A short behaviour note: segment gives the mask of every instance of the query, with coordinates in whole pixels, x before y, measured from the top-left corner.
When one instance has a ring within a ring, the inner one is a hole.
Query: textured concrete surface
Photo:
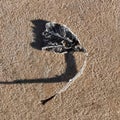
[[[0,3],[0,52],[0,119],[3,120],[119,120],[120,116],[120,0],[31,0],[1,0]],[[72,55],[65,56],[60,54],[54,54],[50,52],[38,50],[36,46],[35,47],[31,46],[31,41],[41,39],[39,33],[44,29],[38,30],[41,24],[40,20],[54,21],[66,25],[80,38],[81,42],[89,52],[89,56],[86,68],[82,77],[78,78],[74,84],[65,92],[61,95],[52,100],[45,105],[44,106],[40,104],[40,100],[48,97],[52,95],[66,84],[66,80],[74,76],[77,71],[81,68],[84,57],[82,53],[75,53],[72,57]]]

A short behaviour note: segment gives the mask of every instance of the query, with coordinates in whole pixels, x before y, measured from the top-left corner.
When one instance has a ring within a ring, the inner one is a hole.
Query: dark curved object
[[[64,82],[68,82],[69,80],[70,79],[74,77],[77,72],[75,59],[73,55],[74,54],[70,54],[71,53],[67,54],[64,54],[66,65],[66,69],[64,73],[59,76],[56,76],[52,78],[43,78],[27,79],[19,79],[8,82],[6,81],[0,81],[0,84],[25,84],[40,83],[49,83]],[[50,21],[42,20],[31,20],[31,22],[32,22],[34,26],[31,28],[33,28],[32,32],[33,30],[34,41],[30,44],[34,49],[41,50],[43,46],[43,42],[44,36],[42,34],[45,30],[45,26],[47,22],[48,22]]]

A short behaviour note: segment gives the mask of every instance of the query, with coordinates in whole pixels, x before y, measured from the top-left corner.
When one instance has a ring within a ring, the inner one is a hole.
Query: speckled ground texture
[[[119,120],[120,116],[120,0],[30,0],[1,0],[0,3],[0,70],[0,120]],[[86,68],[82,76],[75,81],[68,90],[53,99],[43,106],[39,101],[52,95],[63,87],[68,79],[73,77],[83,64],[84,58],[84,53],[75,53],[72,55],[55,54],[47,51],[41,51],[31,44],[35,39],[39,40],[39,27],[44,20],[49,21],[53,21],[58,23],[67,25],[78,37],[83,45],[88,51],[89,55]]]

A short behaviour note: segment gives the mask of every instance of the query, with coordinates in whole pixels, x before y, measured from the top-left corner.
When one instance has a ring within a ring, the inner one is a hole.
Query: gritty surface
[[[31,0],[33,1],[25,0],[1,0],[0,3],[0,120],[119,120],[120,116],[120,1],[118,0],[48,0]],[[34,38],[33,27],[35,27],[31,21],[37,21],[43,20],[52,21],[67,25],[80,39],[83,45],[87,50],[89,54],[87,66],[82,76],[76,80],[74,84],[65,92],[60,96],[56,97],[45,105],[44,106],[40,104],[40,100],[52,95],[66,84],[65,79],[73,77],[73,70],[74,74],[80,69],[83,63],[84,57],[83,53],[76,53],[73,55],[66,56],[62,54],[55,54],[51,52],[38,50],[30,45]],[[27,81],[20,83],[11,82],[15,80],[20,81]],[[54,77],[61,79],[58,82],[56,78],[53,82]],[[45,78],[50,78],[49,80]]]

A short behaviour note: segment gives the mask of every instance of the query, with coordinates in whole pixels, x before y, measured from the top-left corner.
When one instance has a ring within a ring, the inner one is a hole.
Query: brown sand
[[[120,116],[120,45],[120,0],[49,0],[31,0],[31,3],[26,0],[2,0],[0,3],[0,32],[1,30],[0,46],[1,50],[0,55],[0,120],[119,120]],[[33,28],[31,26],[38,27],[40,20],[54,21],[66,25],[80,38],[81,42],[89,52],[89,56],[86,68],[83,75],[75,81],[75,82],[67,91],[56,97],[43,106],[40,104],[40,100],[48,97],[52,95],[66,84],[65,81],[74,76],[76,72],[76,69],[79,70],[83,63],[84,58],[83,53],[76,53],[73,55],[66,56],[36,49],[30,45],[34,38],[34,34],[38,34],[38,40],[39,38],[39,29]],[[22,81],[21,85],[11,81],[13,80],[18,80],[18,83]],[[27,84],[23,83],[25,80]],[[58,79],[52,79],[56,77]],[[30,81],[35,83],[30,83]],[[44,79],[49,78],[51,79]]]

